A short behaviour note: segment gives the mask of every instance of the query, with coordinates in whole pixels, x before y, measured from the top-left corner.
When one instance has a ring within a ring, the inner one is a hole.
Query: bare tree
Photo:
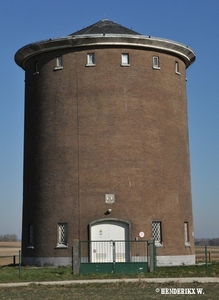
[[[0,235],[0,241],[14,241],[14,242],[18,241],[18,238],[16,234],[7,234],[3,235]]]

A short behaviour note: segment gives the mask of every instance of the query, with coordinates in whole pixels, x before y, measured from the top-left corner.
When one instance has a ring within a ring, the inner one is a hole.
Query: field
[[[4,265],[8,265],[13,263],[13,257],[15,254],[16,258],[16,263],[18,263],[18,259],[19,251],[21,248],[21,242],[0,242],[0,266]]]
[[[21,242],[0,242],[0,266],[12,264],[13,262],[13,257],[15,254],[16,258],[16,263],[18,263],[18,259],[19,251],[21,248]],[[209,258],[209,252],[211,253],[210,255],[212,260],[215,261],[219,261],[219,246],[209,246],[207,247],[208,255],[208,260]],[[196,258],[196,262],[201,262],[205,261],[205,247],[203,246],[196,246],[195,248]]]
[[[214,261],[219,261],[219,246],[207,246],[208,258],[209,261],[209,252],[210,254],[210,258]],[[205,247],[203,246],[196,246],[195,248],[196,258],[196,262],[199,262],[205,260]]]

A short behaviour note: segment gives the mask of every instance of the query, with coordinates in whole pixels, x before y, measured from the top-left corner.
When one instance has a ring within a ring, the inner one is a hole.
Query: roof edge
[[[164,51],[180,57],[184,61],[187,69],[195,60],[196,58],[195,52],[187,46],[177,42],[165,39],[152,37],[150,36],[127,34],[90,34],[86,35],[76,35],[63,37],[54,39],[50,39],[41,41],[34,43],[29,44],[19,49],[15,54],[14,58],[16,63],[25,70],[26,61],[32,57],[36,55],[51,51],[63,49],[83,47],[108,46],[120,46],[139,47],[145,49],[153,49],[157,51]]]

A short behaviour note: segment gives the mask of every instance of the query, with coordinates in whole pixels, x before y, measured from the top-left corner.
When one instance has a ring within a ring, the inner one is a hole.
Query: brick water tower
[[[26,45],[15,54],[15,62],[25,70],[25,118],[24,151],[23,218],[22,231],[22,263],[32,265],[70,265],[73,240],[137,240],[154,238],[157,247],[158,265],[195,264],[188,133],[186,86],[186,70],[195,60],[195,54],[190,48],[177,42],[143,35],[105,19],[74,33],[60,38],[46,40]]]

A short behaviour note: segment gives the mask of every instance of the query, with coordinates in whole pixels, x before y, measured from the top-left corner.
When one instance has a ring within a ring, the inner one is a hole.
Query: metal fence
[[[19,260],[19,255],[13,255],[9,256],[0,256],[0,266],[10,265],[14,265],[18,264]]]
[[[81,263],[87,262],[94,263],[118,262],[148,262],[148,241],[144,240],[138,241],[132,240],[128,241],[120,240],[113,241],[111,240],[106,241],[80,241],[80,255]]]
[[[138,241],[110,240],[105,241],[81,241],[79,246],[80,268],[80,273],[84,274],[95,273],[139,273],[148,271],[148,241],[144,240]]]
[[[219,246],[195,246],[196,263],[201,263],[205,262],[213,264],[218,264],[219,262]]]

